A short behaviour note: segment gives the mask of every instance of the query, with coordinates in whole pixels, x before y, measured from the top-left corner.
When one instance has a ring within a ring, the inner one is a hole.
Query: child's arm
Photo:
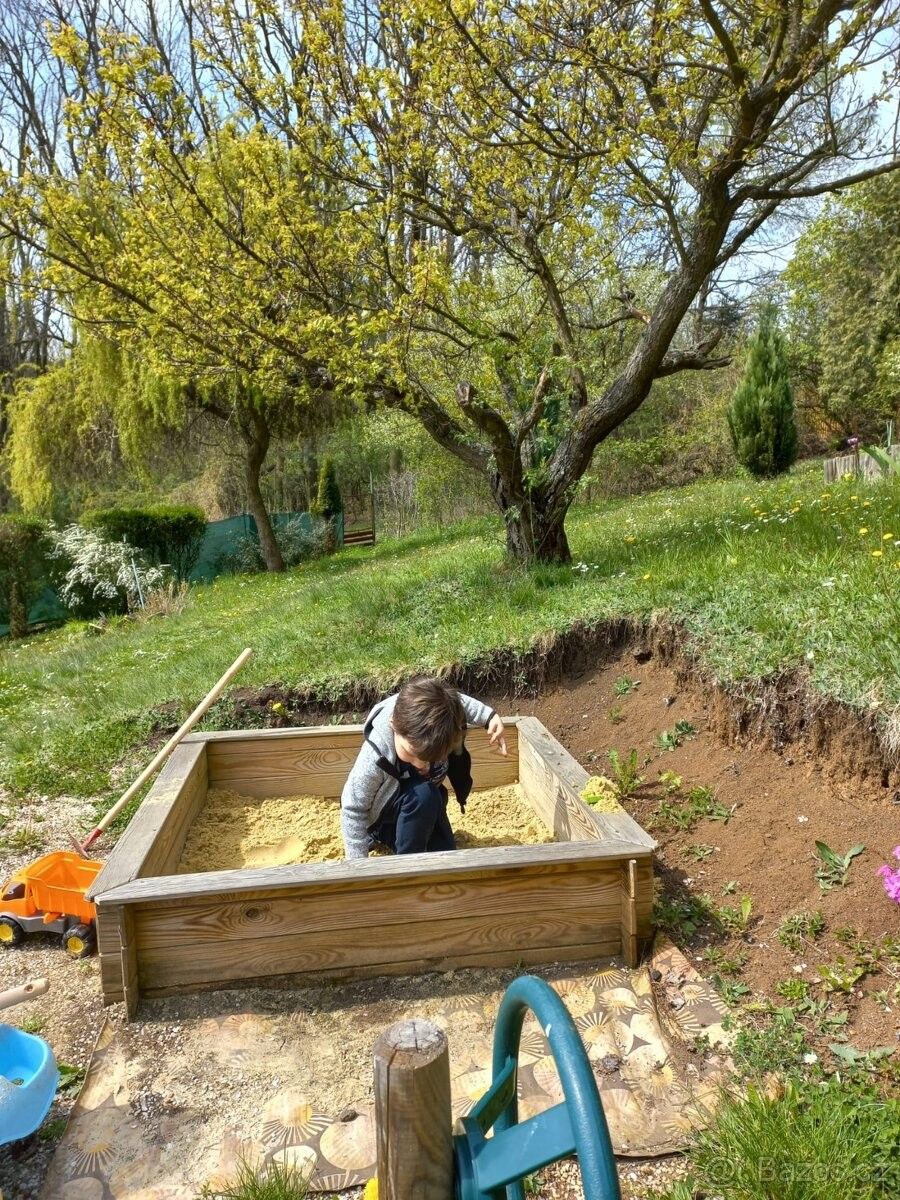
[[[504,735],[504,728],[502,720],[494,710],[478,700],[460,692],[459,696],[469,725],[485,728],[489,734],[491,745],[498,746],[503,755],[508,754]]]
[[[345,784],[341,798],[341,826],[346,858],[351,859],[368,857],[368,830],[372,822],[372,804],[377,793],[385,780],[385,774],[378,764],[378,757],[374,748],[366,742],[363,745]]]

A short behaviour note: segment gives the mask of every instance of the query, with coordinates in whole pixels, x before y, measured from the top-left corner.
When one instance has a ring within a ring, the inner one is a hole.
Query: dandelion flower
[[[643,575],[642,580],[647,581],[651,579],[651,575],[652,574],[648,573]]]
[[[887,532],[882,535],[882,541],[888,541],[893,539],[894,535],[890,532]]]
[[[873,557],[883,557],[883,552],[880,548],[871,552]]]
[[[860,536],[868,534],[869,530],[868,527],[860,527],[858,532]]]

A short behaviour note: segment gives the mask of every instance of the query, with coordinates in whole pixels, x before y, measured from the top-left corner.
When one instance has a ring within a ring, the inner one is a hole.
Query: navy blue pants
[[[448,797],[445,788],[420,778],[404,781],[399,791],[375,826],[370,829],[370,838],[387,846],[399,854],[452,850],[457,848],[447,812]]]

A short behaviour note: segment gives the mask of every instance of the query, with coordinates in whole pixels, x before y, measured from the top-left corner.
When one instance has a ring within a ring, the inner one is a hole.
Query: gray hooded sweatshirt
[[[347,860],[368,857],[368,831],[379,819],[398,789],[398,779],[378,766],[378,759],[382,757],[394,767],[398,766],[396,747],[390,721],[397,699],[396,693],[382,701],[371,710],[365,722],[363,745],[346,781],[341,798],[341,817],[342,833]],[[494,709],[460,692],[460,699],[469,725],[486,728],[494,714]]]

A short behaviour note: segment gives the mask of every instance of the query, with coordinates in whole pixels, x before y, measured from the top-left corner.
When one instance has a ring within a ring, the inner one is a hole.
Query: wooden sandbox
[[[140,998],[266,981],[278,976],[353,978],[478,966],[509,966],[622,955],[629,965],[635,964],[651,931],[653,839],[623,810],[598,814],[578,798],[588,775],[535,717],[506,718],[507,759],[492,751],[482,730],[468,731],[476,789],[519,783],[524,797],[555,837],[553,844],[504,846],[361,860],[176,874],[185,839],[210,788],[228,788],[256,798],[308,793],[334,798],[336,804],[361,742],[361,725],[192,734],[176,749],[108,859],[95,884],[102,986],[105,1003],[124,1001],[132,1014]]]

